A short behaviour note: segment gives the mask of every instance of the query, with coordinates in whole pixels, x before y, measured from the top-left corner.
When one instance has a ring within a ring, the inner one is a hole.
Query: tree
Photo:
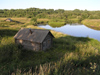
[[[32,18],[30,23],[33,25],[37,25],[37,18],[34,17]]]

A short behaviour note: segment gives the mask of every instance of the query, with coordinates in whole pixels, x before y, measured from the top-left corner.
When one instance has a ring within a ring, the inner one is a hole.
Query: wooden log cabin
[[[51,48],[52,46],[54,36],[52,34],[49,30],[35,29],[34,29],[23,28],[19,30],[14,37],[16,45],[17,44],[21,44],[25,50],[26,49],[37,51],[44,50]]]

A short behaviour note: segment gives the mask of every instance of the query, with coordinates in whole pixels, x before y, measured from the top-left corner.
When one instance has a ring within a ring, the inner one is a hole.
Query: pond
[[[66,24],[66,25],[59,27],[52,27],[49,25],[38,25],[38,26],[46,29],[50,29],[55,31],[64,33],[72,36],[81,37],[87,37],[97,39],[99,42],[100,40],[100,30],[95,30],[87,27],[87,26],[79,24]]]

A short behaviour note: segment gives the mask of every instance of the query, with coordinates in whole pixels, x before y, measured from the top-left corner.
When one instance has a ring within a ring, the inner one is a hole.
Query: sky
[[[54,10],[58,9],[71,10],[77,9],[84,10],[86,9],[87,10],[100,10],[100,0],[0,0],[0,9],[24,9],[33,7],[42,9],[46,8],[44,9],[56,9]]]

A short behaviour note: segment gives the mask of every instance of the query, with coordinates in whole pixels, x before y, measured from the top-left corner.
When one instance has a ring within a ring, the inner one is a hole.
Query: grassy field
[[[50,50],[49,48],[46,52],[42,51],[36,52],[28,50],[23,50],[21,46],[15,44],[14,41],[14,36],[20,28],[24,27],[25,28],[31,28],[40,29],[39,27],[31,25],[23,26],[24,25],[27,23],[23,20],[23,23],[25,24],[20,25],[20,23],[18,27],[17,28],[16,23],[12,28],[12,25],[9,25],[9,27],[0,27],[0,74],[3,75],[100,75],[100,42],[96,40],[88,38],[89,37],[85,38],[79,37],[74,37],[60,33],[60,32],[51,31],[55,38],[52,40],[54,41],[53,46]],[[20,19],[21,18],[17,19],[20,20]]]
[[[49,22],[48,24],[53,27],[60,27],[66,24],[65,22]]]
[[[86,25],[86,26],[96,30],[100,30],[100,19],[85,19],[87,20],[83,20],[82,23]]]
[[[12,28],[20,29],[22,27],[26,27],[30,25],[30,20],[32,19],[28,18],[10,18],[15,22],[7,22],[3,20],[6,20],[8,18],[0,18],[0,28],[7,28],[5,27],[10,28],[14,29]]]
[[[55,27],[60,27],[66,24],[66,21],[63,19],[51,19],[48,23],[50,26]]]

